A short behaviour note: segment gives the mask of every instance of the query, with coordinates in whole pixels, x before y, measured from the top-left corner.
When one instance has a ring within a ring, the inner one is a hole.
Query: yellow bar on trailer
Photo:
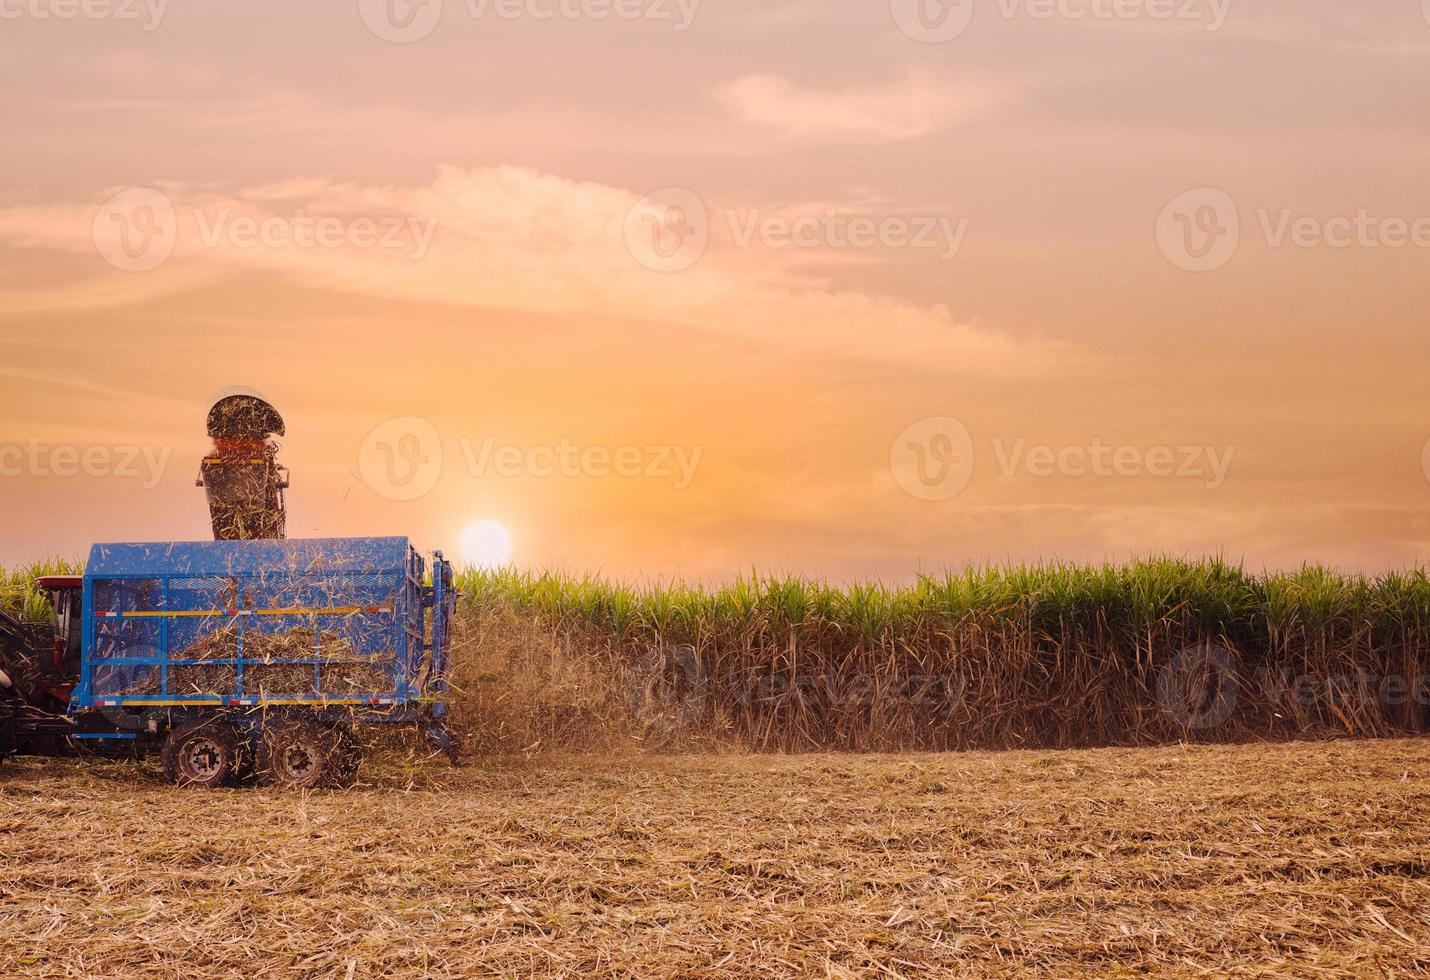
[[[251,615],[260,616],[390,614],[394,611],[390,607],[347,606],[323,608],[302,607],[255,610],[200,610],[178,611],[140,611],[105,614],[96,612],[97,618],[130,618],[134,619],[151,618],[213,617]]]

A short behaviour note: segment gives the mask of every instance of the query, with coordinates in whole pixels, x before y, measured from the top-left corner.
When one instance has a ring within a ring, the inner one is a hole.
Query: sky
[[[1430,5],[1419,0],[682,0],[351,0],[330,4],[179,5],[152,0],[0,0],[0,110],[8,146],[0,166],[0,563],[85,554],[93,541],[200,540],[210,532],[197,475],[208,405],[235,384],[258,390],[284,414],[290,536],[410,535],[418,546],[485,562],[508,557],[470,525],[501,524],[517,567],[633,579],[718,580],[752,570],[891,582],[972,562],[1122,561],[1139,554],[1222,555],[1259,569],[1318,563],[1371,572],[1430,561]]]

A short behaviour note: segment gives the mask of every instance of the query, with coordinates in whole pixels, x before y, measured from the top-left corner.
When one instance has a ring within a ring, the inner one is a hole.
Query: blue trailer
[[[416,725],[434,746],[455,757],[455,744],[444,722],[455,598],[451,566],[437,552],[430,568],[404,537],[101,544],[92,548],[83,576],[81,668],[67,707],[76,740],[160,751],[168,777],[181,784],[220,786],[252,776],[293,786],[345,785],[355,779],[360,756],[356,725]]]

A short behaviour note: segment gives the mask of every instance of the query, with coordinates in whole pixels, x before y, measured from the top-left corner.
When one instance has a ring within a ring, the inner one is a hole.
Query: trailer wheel
[[[341,729],[311,720],[289,719],[265,726],[260,736],[258,752],[258,774],[261,779],[276,785],[297,788],[310,788],[351,785],[357,771],[355,747]]]
[[[177,785],[212,789],[231,784],[242,766],[243,742],[230,724],[220,719],[210,718],[186,722],[173,730],[164,743],[161,756],[166,777]]]

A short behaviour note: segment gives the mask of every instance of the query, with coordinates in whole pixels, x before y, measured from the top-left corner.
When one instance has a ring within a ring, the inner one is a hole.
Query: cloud
[[[710,245],[696,263],[682,271],[658,272],[639,264],[626,244],[627,217],[640,199],[631,191],[598,183],[575,181],[519,166],[444,168],[431,184],[415,186],[362,185],[317,179],[296,179],[220,192],[208,186],[158,185],[173,207],[178,227],[171,258],[148,273],[111,271],[95,253],[95,206],[0,209],[0,244],[82,253],[89,257],[69,296],[64,284],[47,283],[43,291],[0,290],[8,308],[99,306],[106,288],[114,306],[150,302],[170,285],[175,290],[255,272],[274,274],[304,287],[403,301],[633,321],[798,347],[814,356],[854,357],[944,375],[1031,376],[1064,368],[1077,353],[1058,343],[1020,338],[956,319],[943,307],[814,283],[797,271],[811,256],[732,242],[712,206]],[[394,247],[362,246],[349,232],[363,222],[394,231]],[[345,230],[325,246],[296,243],[300,221],[311,238],[320,219]],[[236,234],[238,229],[272,228],[276,236],[271,245]]]
[[[787,139],[818,142],[878,144],[912,139],[933,133],[987,112],[1001,99],[995,91],[982,83],[939,81],[921,73],[911,73],[899,82],[873,87],[826,90],[799,87],[778,74],[757,72],[717,87],[715,97],[738,121],[776,132]]]

